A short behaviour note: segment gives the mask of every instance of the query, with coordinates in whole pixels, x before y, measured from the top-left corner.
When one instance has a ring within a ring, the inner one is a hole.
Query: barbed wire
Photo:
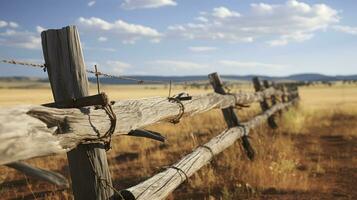
[[[1,62],[8,64],[13,64],[26,66],[37,67],[41,68],[45,68],[45,64],[41,64],[33,63],[22,61],[18,61],[11,59],[12,60],[2,59]]]
[[[167,81],[150,80],[145,80],[133,78],[132,77],[122,76],[114,75],[101,72],[100,71],[96,72],[93,70],[86,70],[88,74],[89,73],[96,75],[96,74],[104,76],[104,77],[113,78],[124,80],[133,81],[137,82],[138,84],[149,83],[154,83],[169,84],[169,82]]]
[[[93,70],[88,70],[87,68],[86,72],[92,74],[96,75],[97,74],[105,77],[119,79],[123,80],[134,81],[138,83],[139,84],[148,83],[165,84],[169,84],[169,81],[150,80],[144,80],[130,77],[126,76],[114,75],[106,73],[101,72],[99,71],[97,72]],[[41,68],[45,71],[46,71],[46,66],[45,64],[31,63],[32,62],[19,61],[12,59],[2,59],[1,62],[8,64],[12,64],[26,66],[36,67]]]

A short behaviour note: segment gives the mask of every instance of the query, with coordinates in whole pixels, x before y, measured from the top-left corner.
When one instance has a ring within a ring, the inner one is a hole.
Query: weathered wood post
[[[284,84],[280,83],[278,86],[282,93],[281,97],[281,101],[282,103],[286,103],[286,89]]]
[[[294,84],[294,86],[295,98],[300,98],[299,94],[298,85],[296,84]]]
[[[292,86],[289,82],[286,86],[287,92],[287,97],[289,103],[293,98],[292,87]]]
[[[256,92],[261,91],[263,91],[263,89],[260,82],[258,77],[253,77],[253,81],[254,87]],[[275,129],[277,128],[277,124],[276,124],[273,116],[270,116],[267,121],[268,121],[268,125],[272,128]],[[260,105],[263,112],[269,109],[269,107],[266,97],[261,103],[260,101]]]
[[[296,83],[295,83],[291,85],[291,91],[292,95],[291,99],[293,100],[297,98],[299,98],[298,88]],[[299,105],[298,101],[294,101],[294,105],[297,107]]]
[[[238,118],[234,111],[233,107],[231,106],[228,108],[222,109],[222,112],[224,116],[224,118],[227,124],[228,128],[231,128],[236,126],[240,126],[240,123]],[[222,81],[219,76],[218,73],[213,73],[208,75],[208,77],[213,88],[215,92],[219,94],[225,95],[227,94],[223,88],[223,84]],[[242,145],[244,148],[246,154],[249,159],[253,161],[255,153],[251,145],[247,136],[243,136],[241,139]]]
[[[265,88],[274,87],[272,88],[277,89],[275,84],[276,83],[272,82],[271,86],[267,80],[263,80],[264,89]],[[271,107],[275,105],[276,105],[277,101],[276,95],[274,94],[270,96],[271,100]],[[279,115],[283,114],[281,112],[281,111],[278,111]]]
[[[43,52],[49,79],[51,86],[55,102],[76,98],[84,97],[89,95],[88,88],[88,81],[78,32],[75,26],[69,26],[61,29],[53,30],[47,30],[41,33]],[[103,144],[80,144],[78,147],[67,153],[74,197],[76,200],[105,199],[109,199],[113,194],[111,187],[112,183],[108,166],[106,152],[103,147]]]

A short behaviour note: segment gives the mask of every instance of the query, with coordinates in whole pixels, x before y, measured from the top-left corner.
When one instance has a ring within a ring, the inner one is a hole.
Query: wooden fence
[[[209,163],[213,156],[221,152],[238,140],[242,143],[246,155],[253,161],[255,152],[247,137],[251,129],[267,121],[271,128],[278,128],[274,118],[274,114],[296,103],[298,99],[298,91],[296,85],[270,85],[266,80],[262,86],[258,78],[253,78],[255,92],[227,93],[217,73],[209,74],[209,79],[215,93],[192,96],[155,97],[131,100],[121,100],[109,103],[108,97],[104,94],[100,94],[88,97],[88,82],[78,33],[74,25],[57,30],[50,30],[42,32],[42,41],[44,56],[55,102],[41,106],[31,105],[6,108],[0,108],[0,164],[6,165],[22,171],[28,171],[32,167],[17,162],[31,158],[67,152],[72,182],[72,187],[75,199],[109,199],[115,197],[126,200],[133,199],[163,199],[189,177],[203,166]],[[212,109],[221,109],[228,128],[205,144],[198,147],[192,152],[164,171],[135,186],[119,191],[113,188],[107,162],[105,148],[112,136],[127,135],[145,137],[163,141],[163,137],[157,133],[141,129],[145,126],[162,122],[178,122],[179,118],[192,116]],[[242,107],[256,102],[260,103],[262,112],[247,122],[241,123],[234,110],[238,106]],[[60,185],[67,185],[66,180],[56,175],[43,176],[47,172],[35,169],[33,175],[40,176],[44,179]]]

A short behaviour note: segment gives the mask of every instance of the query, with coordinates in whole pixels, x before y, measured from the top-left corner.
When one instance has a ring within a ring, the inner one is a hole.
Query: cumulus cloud
[[[0,45],[5,46],[22,48],[29,49],[40,49],[41,47],[41,39],[37,33],[25,30],[20,30],[18,29],[19,27],[18,23],[14,22],[8,22],[1,20],[0,21]]]
[[[24,31],[7,30],[4,32],[0,32],[0,45],[8,46],[13,47],[17,47],[29,49],[40,49],[41,47],[41,38],[36,34],[32,32]]]
[[[213,9],[212,16],[219,18],[225,18],[234,17],[238,17],[241,15],[238,12],[232,11],[225,7],[218,7]]]
[[[6,21],[0,20],[0,28],[6,27],[8,24]]]
[[[337,25],[333,27],[334,30],[345,33],[355,35],[357,35],[357,27],[345,26],[341,25]]]
[[[14,29],[19,27],[18,23],[12,21],[8,21],[0,20],[0,28],[5,28],[3,27],[12,28]]]
[[[275,40],[271,40],[267,42],[270,46],[282,46],[287,45],[289,41],[302,42],[311,39],[314,35],[311,33],[296,32],[294,33],[280,36],[280,38]]]
[[[218,49],[216,47],[206,46],[192,46],[188,48],[190,51],[195,52],[201,52],[214,51]]]
[[[44,27],[40,26],[36,26],[36,30],[39,34],[40,33],[46,30]]]
[[[15,22],[10,22],[8,23],[9,27],[13,28],[17,28],[20,26]]]
[[[141,39],[145,38],[150,40],[155,41],[159,40],[162,36],[158,31],[152,28],[146,26],[135,24],[131,24],[126,22],[122,20],[118,20],[113,22],[109,22],[99,18],[95,17],[88,18],[80,17],[77,21],[78,26],[83,30],[92,33],[97,33],[111,37],[120,38],[123,43],[128,44],[132,44]]]
[[[250,10],[246,13],[241,14],[235,11],[225,7],[219,7],[215,8],[209,12],[200,12],[198,17],[195,18],[195,21],[184,24],[179,24],[168,27],[168,36],[199,40],[217,40],[231,42],[246,42],[263,41],[272,46],[286,45],[291,42],[301,42],[311,39],[317,31],[323,30],[339,22],[338,11],[325,4],[309,4],[295,0],[288,0],[284,3],[280,4],[270,4],[262,3],[250,5]]]
[[[95,1],[90,1],[90,3],[89,1],[87,5],[90,7],[91,7],[97,2]]]
[[[121,6],[126,9],[139,9],[156,8],[166,6],[175,6],[178,4],[173,0],[124,0],[124,1]]]

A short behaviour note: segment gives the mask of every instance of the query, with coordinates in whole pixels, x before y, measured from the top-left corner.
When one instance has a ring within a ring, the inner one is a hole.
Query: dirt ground
[[[299,166],[299,170],[305,170],[309,166],[317,166],[318,168],[315,173],[310,173],[310,179],[312,187],[309,191],[284,190],[278,190],[274,188],[267,189],[261,193],[257,199],[324,199],[328,200],[335,199],[357,199],[357,147],[357,137],[352,137],[340,135],[334,135],[319,133],[312,135],[300,135],[295,137],[298,147],[306,157],[303,165]],[[321,148],[319,152],[316,152],[316,145]]]

